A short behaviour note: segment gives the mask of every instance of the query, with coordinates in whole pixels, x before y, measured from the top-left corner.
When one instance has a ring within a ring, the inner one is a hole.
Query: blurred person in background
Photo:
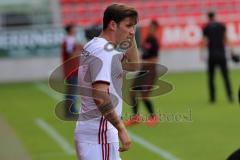
[[[142,49],[142,63],[149,63],[152,65],[142,65],[141,70],[133,82],[132,86],[136,86],[134,88],[135,92],[131,92],[130,98],[131,96],[131,105],[133,106],[132,111],[133,109],[133,115],[129,120],[125,121],[125,125],[128,127],[139,123],[143,120],[139,114],[139,104],[138,99],[136,95],[141,93],[141,98],[150,115],[147,120],[146,122],[147,126],[151,127],[158,123],[160,119],[159,118],[154,112],[153,104],[149,98],[149,97],[151,93],[151,88],[153,85],[157,75],[156,66],[155,64],[158,62],[159,50],[159,44],[157,38],[155,34],[157,32],[159,25],[157,21],[153,19],[150,23],[147,36],[144,41],[141,47]],[[143,72],[149,70],[151,70],[151,74],[144,76],[140,77],[140,75],[144,73]],[[140,92],[144,90],[146,91],[142,92]],[[144,85],[146,86],[141,86]]]
[[[239,86],[238,93],[238,102],[240,105],[240,88]]]
[[[89,41],[95,37],[98,37],[100,34],[102,30],[102,28],[101,21],[99,20],[97,21],[92,25],[89,27],[85,29],[85,36],[87,40],[88,41]]]
[[[66,35],[63,40],[61,47],[61,55],[63,66],[64,77],[65,83],[67,83],[69,85],[77,86],[78,80],[77,82],[78,76],[78,71],[73,67],[79,66],[79,58],[77,58],[79,55],[83,45],[77,44],[76,39],[76,29],[75,25],[71,24],[70,24],[66,26],[65,25],[65,29]],[[76,106],[77,96],[76,97],[77,87],[71,87],[66,86],[66,92],[65,99],[70,100],[71,100],[72,104],[71,106],[67,105],[70,103],[65,103],[65,113],[64,113],[67,118],[70,117],[71,117],[72,113],[78,113],[78,110]],[[73,58],[76,57],[73,61],[72,57]],[[69,61],[69,63],[65,63],[68,61]]]
[[[208,77],[209,99],[210,103],[215,103],[216,99],[215,86],[215,69],[216,67],[220,67],[220,68],[225,84],[227,95],[229,102],[233,102],[232,90],[230,81],[229,76],[229,72],[227,64],[227,59],[226,54],[225,45],[228,44],[230,48],[230,53],[233,53],[231,44],[227,38],[226,33],[226,29],[225,25],[221,23],[216,21],[215,14],[214,12],[209,12],[208,15],[208,19],[209,21],[203,29],[203,34],[204,40],[203,38],[202,48],[208,48],[208,63],[207,61],[208,67],[207,71],[208,73]],[[203,60],[202,54],[201,52],[201,57]]]

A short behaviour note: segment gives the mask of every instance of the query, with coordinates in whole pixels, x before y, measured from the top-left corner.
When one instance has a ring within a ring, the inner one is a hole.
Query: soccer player
[[[227,60],[225,52],[225,44],[228,43],[232,49],[231,43],[228,40],[226,34],[226,30],[225,25],[221,23],[216,21],[214,12],[209,12],[208,15],[209,22],[208,23],[203,29],[203,33],[204,39],[203,44],[203,48],[208,47],[209,56],[208,57],[208,83],[209,87],[210,103],[214,103],[216,101],[215,90],[214,78],[215,70],[216,67],[220,67],[221,71],[225,84],[227,94],[229,102],[232,102],[233,100],[231,85],[229,78],[228,72]],[[233,53],[232,50],[231,53]]]
[[[104,12],[103,21],[103,30],[99,37],[95,37],[85,45],[80,58],[79,77],[79,81],[81,104],[80,114],[83,119],[78,119],[75,130],[75,136],[76,148],[78,159],[85,160],[120,160],[120,156],[119,152],[128,151],[130,146],[131,141],[124,124],[121,119],[122,105],[121,92],[121,88],[124,64],[121,61],[125,58],[129,62],[139,62],[139,56],[134,35],[135,31],[135,26],[138,19],[138,12],[133,8],[124,4],[113,4],[108,6]],[[131,43],[129,48],[125,51],[118,47],[120,43],[126,41]],[[119,138],[122,146],[119,149]]]
[[[61,46],[61,50],[62,52],[61,54],[63,66],[64,76],[66,79],[67,84],[73,85],[76,86],[77,84],[78,72],[72,70],[76,69],[71,66],[77,66],[80,64],[70,64],[66,65],[65,62],[72,58],[76,56],[79,56],[80,51],[82,47],[82,46],[77,44],[75,36],[76,36],[76,29],[74,25],[72,24],[70,24],[65,27],[66,36],[65,36]],[[71,116],[71,112],[76,113],[78,112],[76,106],[76,89],[78,88],[72,87],[66,87],[66,94],[65,99],[71,100],[73,102],[71,107],[66,103],[64,107],[65,107],[65,113],[66,118],[69,118]],[[77,63],[79,62],[75,61],[77,60],[71,62]]]
[[[159,122],[159,118],[154,112],[153,106],[152,103],[149,98],[151,91],[150,92],[152,84],[153,85],[156,78],[156,68],[155,64],[157,63],[158,59],[159,48],[159,44],[155,34],[159,26],[158,22],[155,19],[150,22],[148,34],[142,45],[143,55],[142,53],[142,58],[143,64],[141,69],[142,71],[146,71],[151,70],[151,74],[144,76],[140,77],[141,73],[141,72],[136,76],[140,78],[135,78],[135,81],[134,81],[132,86],[141,86],[143,87],[138,87],[134,89],[137,91],[131,92],[131,104],[133,107],[133,115],[129,120],[125,121],[125,125],[128,127],[139,123],[142,121],[141,117],[138,112],[138,100],[135,95],[140,94],[141,90],[145,90],[145,91],[141,93],[141,98],[143,101],[150,115],[146,122],[147,126],[151,127],[158,123]],[[147,63],[152,65],[144,65],[144,63]],[[143,86],[145,85],[146,87]]]

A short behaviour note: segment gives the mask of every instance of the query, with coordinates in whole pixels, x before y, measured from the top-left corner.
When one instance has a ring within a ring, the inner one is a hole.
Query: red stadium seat
[[[218,12],[223,13],[233,13],[240,12],[238,8],[240,5],[240,0],[203,0],[199,1],[193,0],[187,0],[183,1],[177,0],[152,0],[148,1],[138,0],[119,0],[120,3],[127,3],[135,7],[138,11],[140,16],[140,20],[143,19],[150,19],[153,17],[173,17],[198,16],[205,13],[209,10],[214,9]],[[73,20],[77,21],[80,25],[85,25],[96,22],[97,19],[101,19],[104,10],[108,4],[114,1],[112,0],[60,0],[61,8],[61,14],[65,22],[75,19]],[[66,18],[70,18],[70,20],[65,20]]]

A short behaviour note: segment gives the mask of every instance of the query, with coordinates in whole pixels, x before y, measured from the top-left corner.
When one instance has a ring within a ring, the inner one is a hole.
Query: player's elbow
[[[99,106],[103,105],[109,102],[109,99],[107,93],[97,91],[93,91],[92,94],[93,99],[96,105]]]
[[[100,98],[94,98],[94,101],[98,109],[101,113],[101,114],[105,116],[106,115],[114,110],[114,106],[112,105],[111,100],[107,98],[103,98],[99,99]]]

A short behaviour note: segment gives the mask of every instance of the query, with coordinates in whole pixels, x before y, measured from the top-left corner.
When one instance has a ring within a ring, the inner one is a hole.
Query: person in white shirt
[[[103,23],[103,30],[99,37],[95,37],[84,46],[80,59],[80,65],[78,73],[79,86],[80,90],[81,104],[80,115],[75,128],[75,139],[77,155],[79,160],[120,160],[120,156],[119,152],[128,151],[130,146],[131,141],[123,122],[121,119],[122,105],[122,101],[121,94],[123,71],[129,62],[133,62],[134,64],[138,64],[140,60],[135,39],[135,26],[138,20],[138,13],[134,8],[123,4],[112,4],[104,10]],[[129,49],[124,50],[119,47],[122,42],[129,42]],[[132,65],[133,69],[138,69],[138,65]],[[122,145],[119,148],[119,139]]]
[[[77,35],[76,27],[74,24],[70,24],[65,27],[66,36],[65,36],[61,45],[61,58],[62,62],[64,79],[66,79],[66,83],[67,83],[65,90],[65,100],[71,101],[72,105],[73,106],[69,106],[69,103],[65,102],[64,107],[64,113],[65,119],[67,119],[71,118],[73,112],[74,113],[78,113],[77,104],[76,106],[77,101],[77,97],[76,95],[77,91],[77,87],[71,87],[68,85],[77,86],[78,72],[74,70],[76,69],[73,67],[79,66],[79,59],[73,60],[74,57],[79,57],[80,52],[82,49],[82,44],[78,44],[76,40],[76,33]]]

